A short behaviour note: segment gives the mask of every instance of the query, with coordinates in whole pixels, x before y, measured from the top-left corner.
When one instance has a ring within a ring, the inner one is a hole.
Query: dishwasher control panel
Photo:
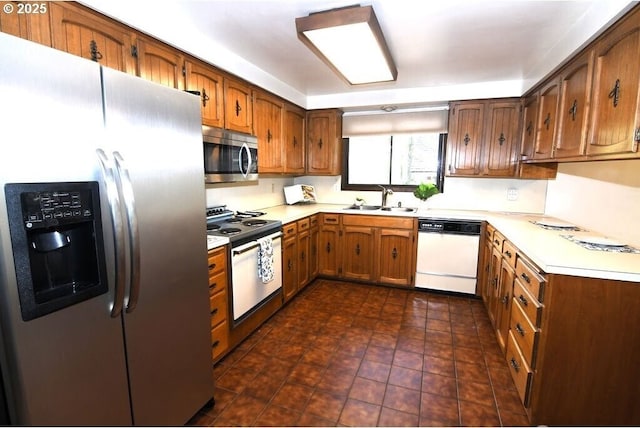
[[[422,218],[418,218],[418,231],[421,232],[442,233],[472,235],[479,235],[481,228],[481,221],[466,220],[446,219]]]

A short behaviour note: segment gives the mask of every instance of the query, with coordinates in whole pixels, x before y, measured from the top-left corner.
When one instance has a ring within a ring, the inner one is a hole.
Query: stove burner
[[[241,223],[247,226],[261,226],[266,224],[267,222],[266,220],[258,219],[254,219],[250,220],[246,220]]]
[[[224,235],[232,235],[241,232],[241,228],[226,227],[218,230],[217,232]]]
[[[220,229],[221,226],[218,224],[207,224],[207,230],[215,230]]]

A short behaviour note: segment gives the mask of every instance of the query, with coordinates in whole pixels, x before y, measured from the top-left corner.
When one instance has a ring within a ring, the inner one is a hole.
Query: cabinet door
[[[495,329],[498,325],[498,319],[497,315],[498,311],[499,291],[499,279],[502,255],[500,249],[493,247],[491,249],[490,272],[489,279],[490,283],[489,302],[488,314],[491,322]]]
[[[335,109],[328,109],[309,112],[307,116],[307,173],[315,175],[339,175],[340,171],[342,130],[342,111]]]
[[[377,276],[379,282],[399,286],[412,286],[413,280],[415,269],[414,262],[416,249],[414,245],[414,232],[411,230],[389,229],[383,228],[379,230],[378,247],[379,251],[377,257],[378,263]]]
[[[479,175],[481,170],[480,166],[484,118],[485,104],[481,102],[473,102],[471,103],[453,103],[450,108],[449,121],[449,134],[448,138],[449,154],[448,170],[447,174],[452,176],[459,175],[467,176],[472,175]]]
[[[558,117],[558,128],[555,148],[553,153],[554,159],[584,155],[587,137],[592,75],[594,50],[588,50],[570,63],[566,70],[562,72],[560,79],[561,83],[561,96]]]
[[[538,96],[539,96],[538,92],[524,99],[523,112],[523,121],[521,155],[522,160],[533,159],[535,151],[536,136],[537,118],[539,102]]]
[[[251,87],[247,84],[229,77],[225,77],[224,82],[224,99],[225,111],[224,120],[226,129],[234,130],[249,134],[253,134],[253,118],[252,95]]]
[[[51,16],[52,47],[91,60],[96,61],[107,67],[133,74],[135,73],[135,59],[132,55],[132,35],[128,29],[109,20],[101,18],[95,14],[88,12],[81,7],[70,2],[50,2]]]
[[[261,91],[254,91],[253,101],[254,115],[254,130],[258,140],[258,171],[261,173],[280,173],[284,172],[284,163],[282,137],[283,115],[284,104],[280,100]]]
[[[540,90],[539,107],[538,122],[536,132],[536,147],[534,155],[534,159],[551,159],[555,136],[559,95],[560,88],[558,79],[555,79],[548,83]]]
[[[298,265],[297,258],[297,240],[295,235],[291,236],[283,241],[283,288],[284,300],[287,301],[293,297],[296,293],[298,288],[297,269]]]
[[[311,227],[310,232],[309,255],[309,274],[310,280],[313,280],[318,274],[319,240],[318,216],[315,215],[310,217]]]
[[[481,295],[486,309],[488,310],[490,305],[490,297],[492,289],[491,263],[493,246],[492,241],[492,237],[490,233],[488,233],[486,238],[483,242],[483,253],[481,269],[482,270],[481,281]]]
[[[180,90],[184,89],[184,77],[183,72],[184,60],[180,51],[173,49],[153,40],[139,37],[137,41],[138,71],[138,76],[150,81]]]
[[[640,57],[640,8],[632,13],[596,44],[594,83],[593,81],[593,103],[590,138],[587,155],[614,154],[638,154],[638,144],[640,140],[640,67],[637,62]]]
[[[305,111],[295,106],[285,103],[284,136],[283,140],[285,164],[284,167],[284,172],[294,174],[304,174],[305,170],[305,146],[304,142],[305,128]]]
[[[200,92],[201,102],[201,112],[203,125],[220,128],[224,127],[223,90],[223,76],[212,67],[196,61],[190,60],[185,61],[186,77],[186,89],[190,91],[196,91]]]
[[[513,286],[515,275],[514,269],[509,264],[507,261],[503,259],[500,266],[499,283],[498,300],[496,306],[497,310],[496,317],[497,317],[496,328],[498,343],[503,351],[506,352],[506,348],[508,333],[510,325],[510,319],[513,291]]]
[[[483,175],[498,177],[502,176],[511,177],[515,175],[518,163],[518,151],[520,139],[519,131],[520,123],[520,109],[521,105],[519,101],[503,102],[489,103],[487,110],[487,117],[488,121],[486,127],[484,144],[485,148]]]
[[[300,290],[309,282],[310,248],[310,234],[308,230],[303,232],[298,233],[297,244],[298,267],[297,278],[297,289]]]
[[[319,253],[318,261],[319,265],[319,274],[335,277],[339,276],[340,262],[340,249],[338,245],[339,241],[339,225],[321,225],[319,233],[319,245],[318,249]]]
[[[49,16],[51,12],[51,3],[47,2],[29,3],[13,1],[9,2],[4,1],[0,3],[3,12],[8,8],[12,8],[12,13],[0,12],[0,31],[47,46],[51,47],[51,30]],[[27,7],[28,4],[32,13],[18,13],[20,7]]]
[[[361,280],[371,280],[373,277],[372,273],[374,256],[374,229],[370,227],[350,226],[343,227],[343,234],[341,243],[342,251],[342,275],[344,278]]]

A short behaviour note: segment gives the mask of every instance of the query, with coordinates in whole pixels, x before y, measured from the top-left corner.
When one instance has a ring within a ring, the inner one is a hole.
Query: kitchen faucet
[[[382,200],[381,204],[382,206],[386,206],[387,198],[387,196],[393,194],[393,191],[390,189],[388,189],[381,185],[377,185],[382,189]]]

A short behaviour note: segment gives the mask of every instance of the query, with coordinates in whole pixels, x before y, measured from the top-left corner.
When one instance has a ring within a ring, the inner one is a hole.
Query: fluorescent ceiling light
[[[394,63],[373,10],[371,6],[352,6],[311,14],[305,17],[295,19],[299,39],[345,80],[352,85],[380,82],[392,81],[396,80],[397,70]]]

